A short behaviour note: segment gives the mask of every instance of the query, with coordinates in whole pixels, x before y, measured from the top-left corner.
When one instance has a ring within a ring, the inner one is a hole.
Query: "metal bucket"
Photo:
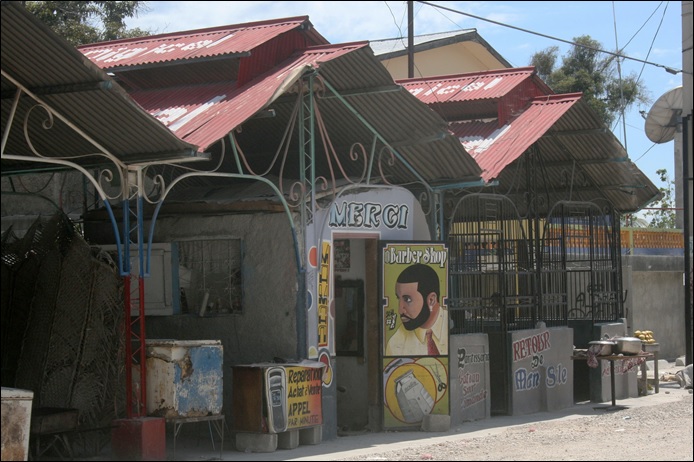
[[[642,347],[642,343],[641,339],[634,337],[619,337],[614,339],[615,343],[614,350],[616,354],[635,355],[641,352]]]
[[[607,340],[601,340],[597,341],[593,341],[589,342],[589,350],[593,352],[597,356],[609,356],[613,353],[613,349],[615,346],[615,342]]]

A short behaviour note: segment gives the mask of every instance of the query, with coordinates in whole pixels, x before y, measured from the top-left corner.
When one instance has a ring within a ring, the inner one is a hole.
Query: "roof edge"
[[[501,69],[495,70],[489,70],[466,73],[442,75],[436,76],[401,79],[396,80],[396,83],[403,84],[423,82],[429,82],[443,80],[449,80],[459,78],[467,78],[477,76],[485,76],[506,74],[527,72],[529,74],[536,74],[535,67],[531,66],[526,67]]]
[[[508,68],[514,67],[485,40],[481,37],[475,28],[469,29],[462,29],[458,31],[450,31],[450,33],[460,32],[459,34],[453,35],[415,44],[414,49],[415,53],[437,48],[443,45],[447,45],[465,42],[472,42],[477,43],[487,49],[492,56]],[[397,50],[390,52],[377,55],[380,60],[392,59],[398,57],[403,56],[408,54],[407,46],[403,49]],[[395,37],[395,38],[372,40],[369,42],[383,42],[406,39],[408,37]],[[416,35],[414,36],[418,38],[439,35],[447,32],[440,32],[436,33]]]
[[[243,23],[222,25],[199,29],[185,30],[139,37],[129,38],[84,44],[76,47],[79,51],[83,48],[89,48],[101,45],[110,45],[125,43],[135,43],[152,39],[158,39],[183,35],[188,36],[198,34],[231,29],[253,27],[265,25],[279,24],[287,22],[308,23],[314,34],[322,38],[328,43],[315,29],[309,19],[308,15],[299,16],[259,21]]]

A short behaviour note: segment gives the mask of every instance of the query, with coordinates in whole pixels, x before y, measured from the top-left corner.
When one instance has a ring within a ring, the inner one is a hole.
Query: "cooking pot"
[[[615,344],[614,351],[616,354],[635,355],[641,352],[642,346],[642,340],[638,338],[634,337],[618,337],[614,339]]]
[[[593,352],[597,356],[608,356],[613,353],[613,349],[615,345],[615,342],[608,340],[600,340],[596,341],[589,341],[589,350]]]

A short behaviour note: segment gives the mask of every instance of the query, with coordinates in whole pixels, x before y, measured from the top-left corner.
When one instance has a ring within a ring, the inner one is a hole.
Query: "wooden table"
[[[598,406],[593,408],[608,411],[627,409],[627,406],[616,406],[615,389],[615,379],[614,362],[618,360],[628,360],[640,358],[644,358],[644,360],[653,356],[651,353],[646,353],[642,351],[638,354],[634,355],[620,355],[598,356],[594,357],[598,360],[606,360],[610,362],[610,373],[611,395],[611,406]],[[583,356],[572,356],[571,360],[588,360],[588,355]]]
[[[642,351],[646,353],[650,353],[653,357],[654,367],[654,385],[655,393],[659,393],[659,378],[658,361],[659,343],[652,343],[650,344],[644,343],[642,347]],[[646,361],[642,365],[642,372],[645,384],[645,394],[648,395],[648,383]]]

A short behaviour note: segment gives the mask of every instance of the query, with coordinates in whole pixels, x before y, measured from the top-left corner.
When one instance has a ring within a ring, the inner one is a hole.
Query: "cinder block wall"
[[[629,335],[633,335],[635,330],[651,330],[660,346],[659,358],[671,360],[685,354],[685,317],[684,256],[633,256],[622,256],[623,288],[626,292],[625,304]]]

